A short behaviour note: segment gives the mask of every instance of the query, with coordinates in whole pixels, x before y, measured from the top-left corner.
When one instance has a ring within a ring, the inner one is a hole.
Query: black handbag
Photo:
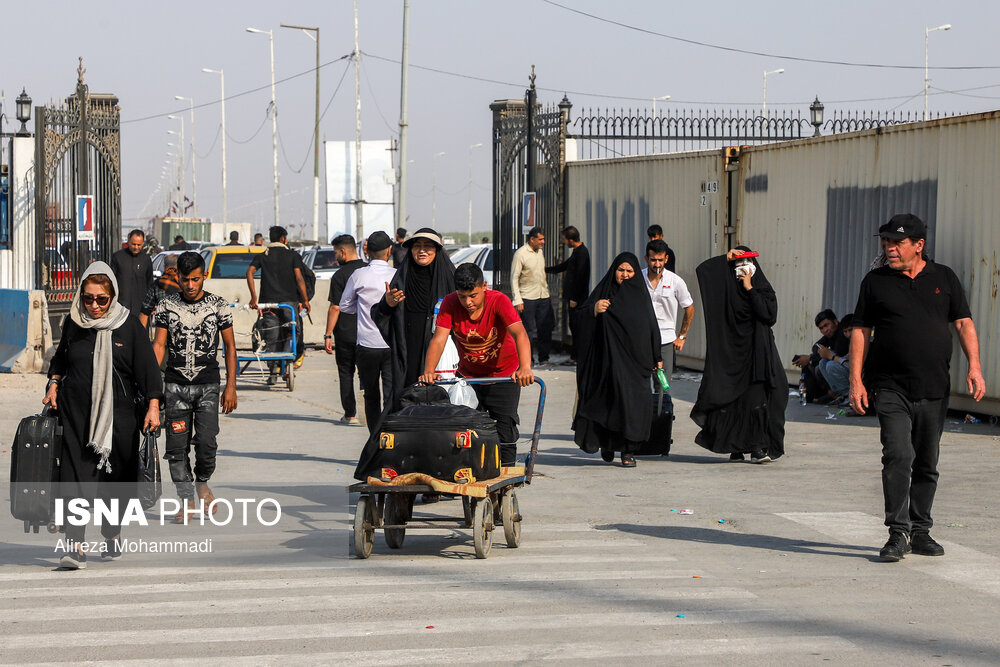
[[[161,496],[162,484],[158,451],[156,440],[156,431],[146,431],[143,435],[143,439],[139,449],[138,464],[138,496],[143,510],[148,510],[154,506]]]

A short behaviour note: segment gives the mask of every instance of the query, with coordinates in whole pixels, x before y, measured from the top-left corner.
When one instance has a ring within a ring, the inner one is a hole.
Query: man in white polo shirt
[[[646,255],[647,270],[643,274],[652,302],[655,315],[659,325],[662,349],[663,372],[669,378],[673,369],[674,352],[683,349],[694,315],[693,301],[686,284],[680,276],[664,268],[669,259],[667,244],[661,238],[647,242]],[[679,308],[684,310],[683,319],[678,330],[676,321]]]
[[[392,246],[392,240],[385,232],[376,231],[367,238],[366,251],[371,260],[367,266],[356,270],[348,280],[339,304],[342,313],[357,314],[357,334],[356,361],[360,383],[364,396],[365,417],[370,432],[385,406],[392,398],[392,360],[390,348],[382,333],[372,319],[371,310],[385,295],[396,272],[387,262]],[[379,390],[380,377],[382,384],[382,396]]]
[[[545,241],[545,235],[541,228],[536,226],[529,231],[526,242],[513,255],[511,274],[512,304],[520,315],[533,345],[540,366],[548,364],[554,323],[554,315],[545,270],[545,259],[542,251]]]

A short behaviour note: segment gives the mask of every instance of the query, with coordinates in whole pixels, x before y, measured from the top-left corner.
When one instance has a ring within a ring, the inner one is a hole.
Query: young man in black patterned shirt
[[[231,307],[223,298],[204,291],[205,263],[200,254],[186,251],[178,259],[179,293],[170,295],[161,301],[155,313],[156,334],[153,345],[158,363],[162,363],[166,355],[165,394],[166,458],[169,462],[171,476],[183,505],[174,518],[175,523],[186,523],[193,510],[195,493],[203,503],[202,512],[213,512],[218,508],[211,503],[216,498],[207,484],[216,467],[217,435],[219,430],[220,376],[217,351],[221,337],[223,343],[227,373],[226,384],[221,396],[222,411],[227,414],[238,406],[235,385],[237,366]],[[193,474],[190,466],[189,449],[194,446],[195,462]]]

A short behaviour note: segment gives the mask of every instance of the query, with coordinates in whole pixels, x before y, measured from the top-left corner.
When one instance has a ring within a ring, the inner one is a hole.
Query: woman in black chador
[[[742,245],[724,255],[708,259],[699,265],[696,270],[702,297],[707,343],[704,374],[691,418],[702,428],[695,442],[716,453],[729,453],[732,460],[744,460],[744,455],[749,452],[754,463],[766,463],[784,454],[784,415],[788,397],[788,385],[771,330],[777,319],[777,302],[775,293],[756,260],[757,254]]]
[[[63,445],[59,472],[60,498],[120,499],[120,512],[136,490],[140,428],[154,430],[159,427],[159,406],[163,398],[160,373],[146,329],[117,299],[118,285],[110,266],[103,262],[93,262],[83,274],[80,287],[74,297],[58,348],[50,364],[48,389],[43,402],[58,410],[63,431]],[[119,526],[106,522],[100,528],[106,544],[100,554],[103,560],[120,558]],[[86,567],[86,554],[78,547],[67,549],[59,564],[72,570]],[[66,524],[66,540],[72,545],[83,544],[85,527]]]
[[[634,455],[649,436],[652,414],[649,408],[650,378],[655,369],[662,366],[659,329],[637,257],[631,253],[622,253],[615,258],[608,271],[583,306],[578,346],[579,358],[577,378],[578,406],[572,426],[577,445],[589,454],[600,450],[604,461],[612,462],[616,451],[621,451],[622,466],[635,467]]]

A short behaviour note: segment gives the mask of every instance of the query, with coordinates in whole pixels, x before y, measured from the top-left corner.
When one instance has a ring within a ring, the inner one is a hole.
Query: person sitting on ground
[[[836,400],[844,405],[848,405],[849,377],[849,345],[853,324],[853,312],[840,319],[836,337],[833,343],[835,347],[840,348],[837,344],[847,340],[848,351],[842,354],[829,346],[820,343],[816,344],[816,353],[820,358],[817,367],[818,374],[822,376]]]
[[[828,348],[838,357],[846,357],[849,350],[849,340],[842,335],[840,323],[833,310],[828,308],[819,312],[813,321],[823,336],[814,344],[811,354],[801,354],[794,357],[791,363],[803,370],[803,377],[806,387],[807,401],[825,404],[836,400],[846,392],[846,388],[841,392],[834,391],[819,370],[819,364],[823,358],[819,353],[820,346]]]

